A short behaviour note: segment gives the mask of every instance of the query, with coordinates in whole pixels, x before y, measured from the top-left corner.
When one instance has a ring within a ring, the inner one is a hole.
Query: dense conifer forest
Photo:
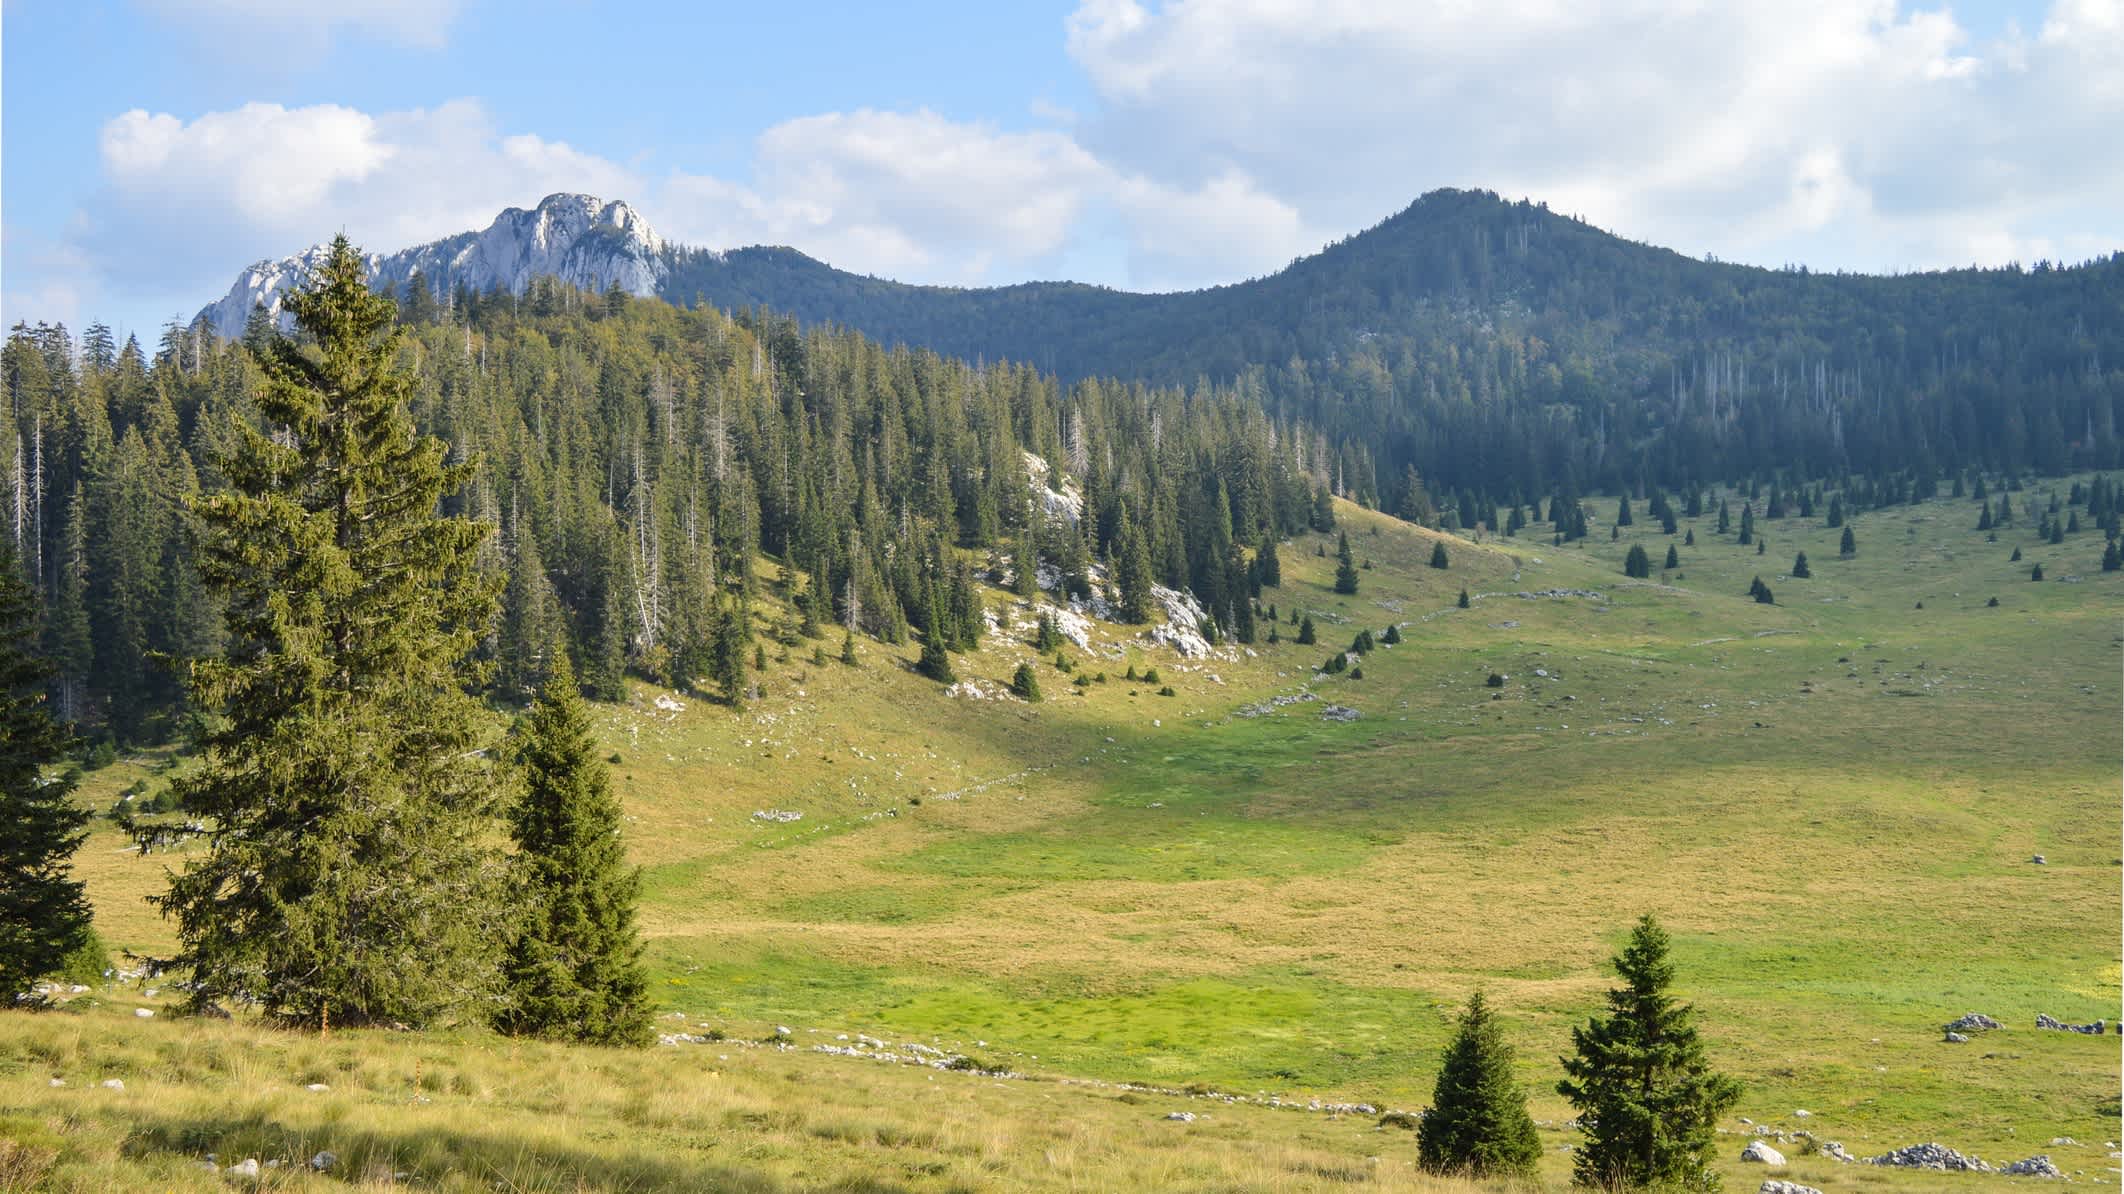
[[[1335,453],[1301,422],[1274,418],[1238,391],[1058,381],[1023,365],[969,365],[920,350],[885,349],[853,332],[542,285],[525,297],[471,296],[446,308],[406,301],[398,364],[414,377],[411,405],[421,432],[443,437],[465,481],[444,506],[492,527],[479,566],[502,593],[499,617],[478,648],[500,699],[528,701],[549,675],[557,637],[589,694],[614,698],[627,672],[743,704],[760,640],[823,639],[832,626],[897,643],[918,635],[939,653],[971,648],[986,630],[976,579],[1020,585],[1019,561],[1038,558],[1070,594],[1107,599],[1129,620],[1148,618],[1153,584],[1193,590],[1221,633],[1246,633],[1260,545],[1321,517]],[[9,533],[44,602],[43,649],[56,667],[55,710],[92,734],[134,743],[186,732],[179,661],[209,655],[222,643],[223,618],[198,578],[195,498],[226,487],[217,470],[248,425],[287,437],[260,417],[264,327],[237,343],[174,326],[151,351],[92,325],[77,343],[63,326],[17,327],[5,347],[5,378],[14,439],[4,463]],[[771,589],[794,614],[763,625],[752,598]]]
[[[1265,278],[1191,293],[1145,295],[1061,282],[978,289],[909,286],[837,271],[788,248],[681,254],[662,292],[675,301],[739,308],[754,304],[967,358],[1026,360],[1060,375],[1139,377],[1155,384],[1227,383],[1278,417],[1305,421],[1339,445],[1334,480],[1352,496],[1393,509],[1405,503],[1412,469],[1467,528],[1503,507],[1549,493],[1676,488],[1775,472],[1808,479],[1902,474],[1920,484],[1954,471],[2103,469],[2119,463],[2118,410],[2124,403],[2124,253],[2066,269],[2051,262],[1884,277],[1759,268],[1697,259],[1616,237],[1536,203],[1504,201],[1489,192],[1440,190],[1379,224]]]

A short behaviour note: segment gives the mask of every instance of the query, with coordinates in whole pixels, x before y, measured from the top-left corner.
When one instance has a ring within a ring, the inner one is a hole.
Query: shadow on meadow
[[[800,1189],[755,1171],[662,1152],[648,1133],[631,1147],[603,1152],[552,1139],[539,1140],[439,1123],[390,1130],[371,1126],[300,1126],[260,1113],[156,1116],[137,1115],[120,1151],[131,1160],[149,1162],[164,1157],[201,1165],[213,1153],[224,1170],[246,1158],[259,1160],[261,1186],[277,1186],[310,1173],[312,1159],[331,1152],[328,1176],[353,1184],[409,1184],[432,1189],[472,1188],[517,1191],[728,1191],[737,1194],[772,1194]],[[908,1187],[851,1174],[833,1187],[854,1194],[907,1194]]]

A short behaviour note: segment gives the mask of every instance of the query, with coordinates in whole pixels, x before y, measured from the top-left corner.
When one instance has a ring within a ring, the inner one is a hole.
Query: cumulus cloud
[[[582,190],[618,196],[636,192],[640,179],[623,167],[560,142],[525,134],[503,135],[477,101],[458,100],[431,108],[374,114],[332,105],[293,108],[260,103],[188,119],[135,109],[106,123],[100,141],[103,185],[86,208],[77,241],[100,270],[115,283],[154,286],[232,273],[257,258],[281,256],[343,231],[364,247],[394,249],[488,224],[502,207],[529,205],[551,191]]]
[[[287,49],[319,50],[342,30],[421,49],[438,49],[447,43],[449,32],[462,7],[462,0],[310,0],[294,5],[281,0],[141,0],[144,6],[174,26],[190,29],[210,40],[253,48],[265,42]]]
[[[1907,9],[1891,0],[1749,0],[1693,6],[1646,0],[1590,5],[1520,0],[1485,3],[1380,5],[1350,0],[1180,0],[1154,8],[1132,0],[1086,0],[1069,20],[1069,50],[1093,82],[1100,104],[1076,129],[1081,144],[1113,169],[1186,187],[1236,177],[1325,229],[1362,227],[1437,185],[1482,186],[1543,199],[1633,236],[1736,259],[1878,268],[1953,264],[2058,239],[2043,232],[2062,211],[2101,200],[2124,212],[2124,160],[2091,150],[2123,123],[2124,5],[2115,0],[2059,0],[2037,35],[1977,45],[1946,10]]]
[[[987,280],[994,269],[1039,261],[1060,249],[1105,178],[1105,169],[1067,136],[1053,131],[1008,132],[983,123],[957,122],[927,110],[905,113],[862,110],[801,118],[770,127],[757,141],[751,181],[743,184],[684,172],[673,173],[658,195],[661,222],[679,239],[723,247],[755,243],[789,244],[844,268],[932,282],[969,283]]]

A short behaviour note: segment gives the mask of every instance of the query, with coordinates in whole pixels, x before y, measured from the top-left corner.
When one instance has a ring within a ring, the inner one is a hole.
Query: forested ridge
[[[911,287],[836,272],[786,249],[678,255],[666,290],[687,306],[536,281],[523,295],[415,285],[396,295],[418,426],[447,440],[469,479],[447,504],[493,528],[481,565],[503,590],[502,617],[479,649],[497,696],[524,700],[544,681],[558,630],[589,693],[615,696],[627,672],[744,701],[760,638],[815,639],[832,627],[947,652],[972,646],[985,627],[975,578],[1021,586],[1018,558],[1040,556],[1074,593],[1091,594],[1096,560],[1124,617],[1145,619],[1153,582],[1194,591],[1219,632],[1245,639],[1276,535],[1330,521],[1328,494],[1460,528],[1584,535],[1583,493],[1697,501],[1719,481],[1808,507],[1836,496],[1850,509],[1923,498],[1961,480],[2116,466],[2124,370],[2124,253],[2088,265],[1869,277],[1722,266],[1627,242],[1530,204],[1447,190],[1268,279],[1188,294],[1142,296],[1064,284],[975,290]],[[198,577],[186,503],[225,484],[217,469],[245,425],[258,425],[259,356],[273,332],[256,319],[241,342],[172,324],[152,351],[105,329],[17,324],[5,345],[6,396],[17,443],[0,447],[9,533],[44,608],[42,639],[61,719],[126,742],[166,736],[183,701],[177,661],[213,654],[223,622]],[[791,624],[754,625],[759,586],[771,586]],[[1085,520],[1053,517],[1081,496]]]
[[[2124,252],[2066,269],[2052,263],[1889,276],[1829,274],[1701,261],[1619,238],[1535,203],[1507,202],[1488,192],[1444,190],[1267,278],[1195,292],[1143,296],[1064,282],[980,289],[911,286],[840,272],[787,248],[677,254],[663,293],[677,301],[737,308],[757,305],[970,359],[1024,359],[1067,378],[1138,377],[1154,384],[1228,383],[1278,416],[1303,420],[1351,449],[1332,481],[1354,498],[1399,506],[1412,468],[1438,493],[1488,511],[1547,492],[1675,487],[1776,472],[1807,479],[1981,470],[2053,472],[2117,464],[2119,407],[2124,404]]]
[[[917,634],[939,656],[974,646],[985,629],[978,579],[1028,587],[1016,562],[1037,556],[1072,593],[1092,595],[1095,574],[1124,619],[1145,620],[1154,583],[1193,590],[1222,632],[1251,638],[1251,601],[1263,580],[1261,546],[1321,516],[1333,455],[1327,442],[1228,389],[1187,391],[1085,380],[1069,387],[1020,364],[969,365],[922,350],[886,349],[854,332],[541,284],[525,297],[470,296],[446,309],[403,303],[398,366],[412,377],[410,403],[417,427],[446,441],[462,478],[443,506],[491,528],[478,557],[482,574],[501,590],[500,615],[477,649],[495,696],[518,703],[540,689],[553,666],[550,643],[563,642],[588,693],[614,698],[628,672],[742,704],[763,647],[863,634],[898,643]],[[173,326],[153,352],[92,325],[77,344],[63,326],[16,327],[4,350],[13,443],[5,454],[7,529],[44,607],[42,649],[56,667],[55,712],[88,732],[136,743],[186,729],[180,661],[212,655],[223,645],[223,616],[200,581],[195,499],[228,487],[221,470],[248,426],[287,439],[259,410],[267,340],[231,341]]]

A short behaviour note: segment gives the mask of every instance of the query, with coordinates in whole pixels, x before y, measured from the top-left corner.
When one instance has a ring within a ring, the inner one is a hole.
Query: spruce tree
[[[194,1007],[232,998],[256,1002],[270,1018],[293,1025],[432,1023],[491,991],[497,918],[494,853],[483,844],[497,787],[479,748],[485,718],[468,691],[467,656],[490,625],[496,593],[476,572],[483,526],[437,510],[470,469],[445,465],[445,444],[416,434],[407,408],[410,380],[397,371],[392,302],[367,289],[360,256],[342,235],[310,285],[287,303],[313,347],[275,336],[261,346],[263,428],[240,427],[240,442],[219,464],[228,488],[194,503],[202,534],[201,574],[226,601],[230,642],[224,659],[195,661],[188,676],[194,702],[221,717],[204,739],[201,766],[173,785],[181,807],[209,841],[156,902],[175,920]]]
[[[1805,579],[1812,578],[1805,552],[1798,552],[1789,574],[1796,579]]]
[[[605,764],[598,757],[589,715],[564,654],[555,644],[552,675],[529,712],[517,754],[522,792],[507,816],[515,846],[510,894],[520,920],[503,962],[503,1001],[494,1023],[504,1033],[639,1047],[651,1041],[651,1015],[635,917],[640,872],[626,865],[620,832],[621,808],[611,791]]]
[[[1470,997],[1452,1041],[1444,1049],[1430,1109],[1418,1127],[1419,1165],[1428,1172],[1478,1179],[1507,1178],[1533,1181],[1541,1150],[1534,1123],[1527,1112],[1524,1093],[1512,1075],[1513,1052],[1479,990]]]
[[[1013,693],[1028,702],[1039,702],[1042,698],[1035,670],[1030,663],[1021,663],[1014,674],[1011,686]]]
[[[1307,615],[1301,621],[1296,641],[1301,645],[1314,645],[1317,641],[1317,632],[1312,619]]]
[[[1576,1056],[1562,1058],[1567,1077],[1556,1089],[1578,1109],[1585,1141],[1574,1155],[1574,1182],[1601,1188],[1676,1187],[1706,1191],[1718,1182],[1708,1163],[1717,1121],[1740,1097],[1739,1083],[1711,1069],[1692,1021],[1692,1008],[1676,1001],[1669,992],[1674,976],[1667,935],[1649,914],[1639,920],[1624,951],[1612,961],[1625,984],[1608,992],[1609,1015],[1572,1030]]]
[[[0,1007],[10,1006],[90,936],[91,918],[82,883],[70,875],[70,860],[84,839],[88,814],[72,803],[73,781],[62,776],[45,776],[45,769],[65,752],[69,740],[46,708],[44,686],[51,672],[30,649],[36,618],[32,594],[20,575],[11,545],[0,539]]]
[[[1429,562],[1431,568],[1443,570],[1449,568],[1450,563],[1444,541],[1434,542],[1434,547]]]
[[[1469,593],[1464,586],[1460,591],[1457,600],[1457,608],[1466,609],[1471,607],[1471,601]]]
[[[1334,590],[1339,594],[1354,594],[1358,591],[1359,576],[1349,544],[1346,531],[1340,537],[1337,556],[1338,564],[1335,575]]]
[[[1124,504],[1116,533],[1116,580],[1121,591],[1120,620],[1134,625],[1149,621],[1153,605],[1154,574],[1147,538],[1132,521]]]
[[[1856,554],[1856,541],[1852,528],[1846,526],[1843,531],[1840,542],[1839,552],[1841,557],[1847,559],[1854,558]]]
[[[1649,557],[1642,545],[1633,544],[1626,556],[1624,568],[1625,575],[1632,578],[1649,578],[1651,567]]]
[[[1667,550],[1663,565],[1663,569],[1672,570],[1679,566],[1678,552],[1675,546],[1670,544]]]
[[[1254,574],[1261,587],[1281,587],[1281,569],[1274,533],[1264,532],[1254,562]]]

